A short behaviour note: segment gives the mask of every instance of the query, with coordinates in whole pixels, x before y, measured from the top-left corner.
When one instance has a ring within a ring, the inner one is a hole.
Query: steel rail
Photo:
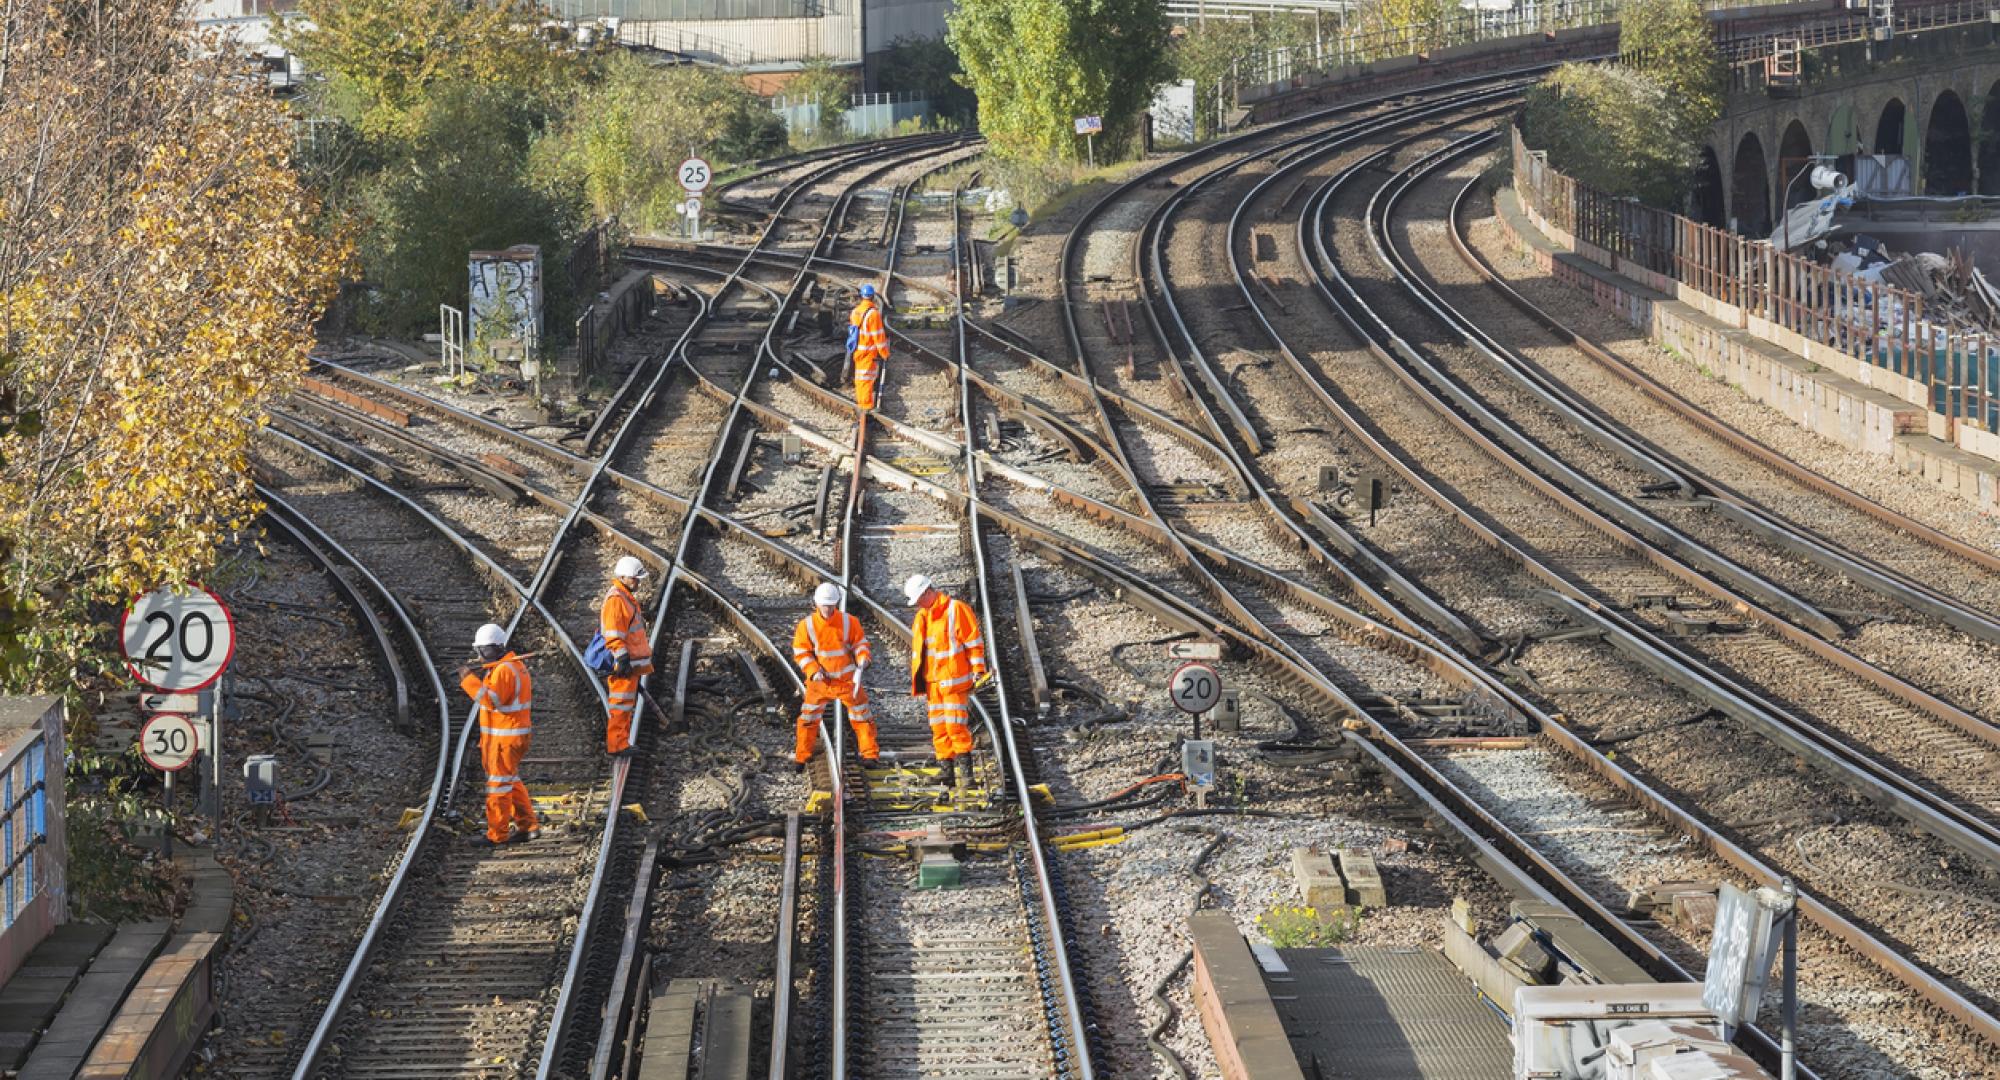
[[[698,512],[710,498],[720,473],[725,452],[763,357],[777,355],[772,343],[791,306],[797,302],[812,260],[809,256],[773,311],[755,354],[746,365],[728,412],[718,427],[710,456],[690,500],[657,605],[654,626],[666,625],[676,586],[690,576],[684,565],[698,523],[703,519]],[[875,166],[847,184],[822,222],[810,250],[815,255],[827,247],[857,186],[900,165],[904,157],[917,158],[929,152],[929,142],[916,147],[902,145],[895,160]],[[619,996],[608,997],[593,1057],[608,1064],[609,1048],[617,1040],[618,1016],[623,1007],[621,986],[612,988]],[[656,377],[655,387],[676,358],[693,370],[687,351],[699,326],[707,324],[705,316],[683,334]],[[718,292],[716,300],[733,284],[741,282],[753,256],[776,230],[766,228]],[[641,410],[633,409],[603,458],[600,472],[609,467]],[[856,162],[873,163],[873,155],[844,159],[815,173],[816,180],[854,166]],[[581,929],[567,985],[580,970],[588,934]],[[801,184],[787,192],[772,214],[774,224],[807,184]],[[546,1078],[559,1040],[553,1030],[544,1057],[542,1077]],[[836,820],[839,816],[839,781],[836,775]],[[649,888],[648,883],[636,883],[634,888]],[[836,847],[841,842],[836,828]]]
[[[524,586],[475,548],[458,538],[461,548],[474,555],[491,572],[510,585],[526,601],[510,622],[510,627],[517,625],[529,605],[536,608],[581,671],[583,666],[575,644],[550,613],[540,605],[539,595],[558,561],[562,539],[582,514],[596,481],[630,429],[635,410],[620,427],[619,434],[596,465],[589,479],[544,557],[531,586]],[[562,1035],[567,1002],[575,984],[577,957],[581,955],[590,925],[590,915],[600,893],[608,862],[606,856],[615,834],[619,801],[615,791],[607,806],[606,825],[571,955],[571,961],[565,976],[545,1042],[540,1067],[540,1075],[547,1076]],[[391,488],[331,457],[279,433],[275,437],[287,439],[306,452],[315,454],[350,472],[358,478],[400,501],[438,528],[448,530],[443,523]],[[328,1010],[298,1070],[300,1078],[312,1067],[328,1032],[337,1018],[334,1010]],[[451,774],[454,778],[462,774],[467,735],[462,734]],[[585,672],[585,680],[603,703],[603,689]],[[671,363],[663,363],[655,376],[654,388],[665,376]],[[613,769],[614,785],[624,779],[626,767]],[[449,807],[452,793],[448,787],[444,794],[444,804]],[[364,950],[372,949],[372,936],[363,946]],[[821,174],[839,170],[837,165],[823,170]],[[704,303],[702,315],[711,309]],[[469,722],[465,732],[470,733],[472,726]],[[350,971],[359,970],[351,965]]]
[[[420,658],[438,707],[438,753],[430,790],[422,812],[396,868],[385,885],[353,956],[336,986],[322,1017],[332,1017],[344,1011],[387,923],[399,903],[408,875],[429,835],[446,795],[452,717],[436,659],[400,600],[369,567],[271,489],[259,483],[255,489],[266,506],[266,516],[303,541],[317,544],[354,569],[368,584],[401,629]],[[313,1061],[330,1030],[323,1018],[303,1052],[305,1062]]]
[[[1008,703],[1004,657],[996,639],[990,665],[997,715],[988,721],[996,751],[1004,750],[1000,761],[1013,778],[1027,846],[1043,910],[1044,924],[1062,995],[1062,1006],[1069,1028],[1070,1065],[1064,1067],[1061,1043],[1053,1046],[1062,1074],[1088,1080],[1094,1076],[1089,1035],[1069,957],[1051,870],[1039,831],[1022,754],[1014,736],[1015,722]],[[966,516],[982,623],[997,632],[988,577],[990,566],[981,527],[980,460],[975,451],[969,353],[966,336],[966,297],[965,264],[973,255],[964,235],[960,189],[954,189],[952,204],[954,261],[953,278],[958,298],[953,323],[959,373],[958,390],[960,425],[964,436],[962,461],[967,509]]]
[[[1647,653],[1671,657],[1677,681],[1702,687],[1701,695],[1794,750],[1829,766],[1834,774],[1859,783],[1938,838],[1992,866],[2000,867],[2000,824],[1971,811],[1956,800],[1931,791],[1794,710],[1765,699],[1693,655],[1591,599],[1580,598],[1587,607],[1647,644]],[[1910,707],[1990,742],[2000,741],[2000,731],[1834,645],[1805,632],[1751,602],[1711,587],[1702,591],[1745,612],[1786,641],[1838,669],[1855,675]],[[1491,456],[1524,478],[1535,470],[1485,437],[1487,428],[1462,419],[1422,383],[1451,381],[1415,348],[1408,346],[1362,298],[1332,262],[1325,269],[1336,277],[1351,300],[1392,341],[1391,350],[1416,371],[1395,367],[1441,417],[1468,434]],[[1488,133],[1479,133],[1408,165],[1371,197],[1368,213],[1376,254],[1407,289],[1416,289],[1412,272],[1389,243],[1387,217],[1419,175],[1475,150]],[[1554,470],[1572,490],[1591,490],[1598,499],[1615,499],[1482,407],[1483,422],[1509,449],[1532,449],[1545,470]],[[1592,525],[1599,519],[1576,513],[1589,505],[1558,487],[1557,505]],[[1453,327],[1449,317],[1433,306],[1436,317]],[[1461,387],[1453,402],[1470,397]],[[1338,178],[1329,187],[1329,194],[1342,182]]]
[[[1565,883],[1567,890],[1600,926],[1607,926],[1624,939],[1629,952],[1653,958],[1655,970],[1668,969],[1677,977],[1686,979],[1686,973],[1673,964],[1653,945],[1561,874],[1551,863],[1435,772],[1429,763],[1405,746],[1376,719],[1361,713],[1361,718],[1368,723],[1376,739],[1386,742],[1438,791],[1449,792],[1497,835],[1506,837],[1511,846],[1546,874]],[[1486,684],[1494,694],[1512,702],[1516,708],[1534,718],[1546,729],[1556,726],[1535,707],[1466,661],[1455,678],[1450,672],[1439,672],[1462,686],[1469,680],[1473,685]],[[1767,1059],[1775,1060],[1775,1045],[1754,1028],[1746,1030],[1746,1039],[1763,1052]],[[1310,668],[1259,643],[1254,648],[1267,650],[1274,659],[1312,675]],[[1236,269],[1234,239],[1242,208],[1250,202],[1246,199],[1232,218],[1230,237],[1232,267]],[[1295,361],[1283,339],[1266,323],[1266,329],[1282,351]],[[1383,752],[1372,746],[1366,746],[1371,755],[1384,765],[1392,764]],[[1254,297],[1249,297],[1247,285],[1239,275],[1238,282],[1250,301],[1250,309],[1262,316]],[[1281,169],[1277,174],[1258,185],[1257,191],[1281,177],[1286,170]],[[1313,155],[1299,154],[1292,160],[1302,163],[1310,161]],[[1435,798],[1428,794],[1421,794],[1426,803],[1436,806]],[[1167,342],[1156,326],[1155,331],[1164,347]],[[1162,289],[1166,295],[1171,296],[1171,289]]]
[[[409,680],[403,662],[378,614],[355,585],[340,574],[328,550],[353,567],[385,602],[385,609],[396,615],[406,631],[410,630],[407,618],[379,580],[336,542],[303,516],[293,511],[267,487],[260,484],[255,487],[259,497],[269,506],[277,506],[280,512],[268,515],[274,525],[330,577],[335,588],[350,604],[367,627],[390,674],[397,711],[396,727],[400,730],[410,724],[411,712]]]
[[[365,486],[395,501],[468,557],[494,579],[508,587],[521,601],[506,625],[511,638],[531,609],[538,614],[590,686],[580,652],[545,607],[519,580],[447,523],[397,490],[337,458],[282,432],[270,431],[266,434],[289,445],[292,449],[350,475]],[[394,896],[386,892],[335,993],[302,1053],[293,1075],[296,1080],[305,1080],[319,1067],[329,1039],[341,1023],[367,959],[373,955],[388,916],[400,900],[403,875],[398,872]],[[476,725],[476,704],[451,751],[451,765],[408,850],[414,853],[432,835],[437,819],[436,806],[449,810],[464,769],[465,752]],[[439,683],[440,708],[448,710],[448,699]]]
[[[1492,288],[1546,330],[1676,415],[1745,456],[1801,486],[1833,500],[1946,555],[1974,564],[1983,570],[2000,572],[2000,555],[1978,548],[1885,506],[1767,446],[1707,412],[1539,307],[1510,285],[1470,243],[1465,232],[1466,201],[1481,179],[1473,178],[1452,202],[1450,238],[1461,259]],[[1936,593],[1884,566],[1851,554],[1846,557],[1935,597]],[[1760,511],[1800,538],[1825,544],[1812,529],[1767,511]],[[1752,507],[1751,502],[1712,478],[1701,477],[1705,487],[1739,506]],[[1520,357],[1525,369],[1550,382],[1554,379],[1530,359]]]
[[[1395,246],[1385,228],[1376,245],[1379,254],[1395,260],[1405,286],[1416,299],[1465,338],[1468,345],[1487,356],[1506,377],[1564,417],[1597,444],[1672,483],[1686,495],[1724,518],[1832,571],[1845,574],[1877,594],[1988,642],[2000,642],[2000,622],[1891,570],[1837,550],[1833,545],[1773,516],[1673,457],[1670,451],[1621,426],[1523,356],[1504,344],[1441,295]],[[1492,141],[1491,133],[1483,133],[1452,149],[1439,165],[1477,153]],[[1966,729],[1967,715],[1949,719],[1975,736],[2000,745],[2000,733],[1982,721]],[[1420,181],[1413,171],[1391,190],[1382,218]],[[1469,184],[1458,193],[1450,213],[1454,221]],[[1628,506],[1632,515],[1651,517],[1622,497],[1610,495]],[[1846,635],[1836,624],[1833,639]],[[1471,257],[1459,247],[1461,257]]]
[[[1617,764],[1572,732],[1535,710],[1543,735],[1660,818],[1760,884],[1777,887],[1783,876]],[[1810,917],[1829,934],[1931,1004],[1959,1020],[1988,1041],[2000,1042],[2000,1023],[1944,982],[1809,894],[1800,901]],[[1551,577],[1540,565],[1430,485],[1426,479],[1376,440],[1304,366],[1298,368],[1301,380],[1313,395],[1354,436],[1417,490],[1492,546],[1559,591],[1567,588],[1561,580]],[[1318,259],[1325,259],[1317,214],[1325,206],[1328,185],[1324,185],[1298,217],[1297,242],[1321,297],[1356,337],[1389,364],[1385,349],[1359,326],[1333,296],[1318,272]]]
[[[1463,509],[1385,447],[1319,383],[1319,379],[1288,350],[1281,350],[1316,398],[1340,420],[1349,433],[1397,471],[1413,487],[1559,594],[1574,598],[1596,611],[1603,607],[1594,597],[1487,527],[1477,515]],[[1898,799],[1894,793],[1898,780],[1880,780],[1881,768],[1863,759],[1854,770],[1833,763],[1834,773],[1855,777],[1929,830],[1956,846],[1987,861],[1993,858],[1992,826],[1954,807],[1938,807],[1933,800]],[[1338,186],[1360,171],[1354,168],[1330,179],[1300,211],[1299,242],[1315,272],[1314,288],[1358,337],[1376,351],[1404,383],[1423,396],[1425,385],[1389,355],[1389,349],[1365,330],[1332,293],[1328,280],[1352,293],[1345,279],[1321,269],[1314,256],[1331,268],[1318,223]],[[1824,757],[1834,753],[1797,737],[1798,730],[1771,716],[1770,704],[1759,701],[1760,709],[1745,716],[1768,734],[1800,750]],[[1592,521],[1591,512],[1517,459],[1495,449],[1496,458],[1576,517],[1576,507],[1584,510],[1583,520]],[[1705,671],[1698,663],[1673,668],[1697,694],[1706,692],[1736,708],[1742,702],[1717,693],[1720,680],[1695,673]],[[1678,656],[1678,651],[1638,625],[1610,612],[1606,614],[1665,654]],[[1484,434],[1441,402],[1432,407],[1479,445]],[[1821,641],[1770,615],[1773,620],[1810,646],[1828,647]],[[1725,592],[1726,603],[1754,611],[1758,609]],[[1262,319],[1261,308],[1252,299],[1251,309]]]

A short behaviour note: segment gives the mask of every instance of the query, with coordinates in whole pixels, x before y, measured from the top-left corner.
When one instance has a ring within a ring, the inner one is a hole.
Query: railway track
[[[643,1019],[627,1002],[662,973],[647,966],[649,885],[662,849],[747,834],[782,839],[770,1075],[1092,1075],[1091,1007],[1079,990],[1060,890],[1031,798],[1036,765],[1013,741],[1024,714],[1048,707],[1047,675],[1034,662],[1022,566],[1032,560],[1093,581],[1168,628],[1220,641],[1305,715],[1348,719],[1366,732],[1331,735],[1469,843],[1509,892],[1572,907],[1661,978],[1686,977],[1658,933],[1633,923],[1453,778],[1458,772],[1411,737],[1532,729],[1748,878],[1774,884],[1789,859],[1726,835],[1676,792],[1625,770],[1550,714],[1572,700],[1524,675],[1560,649],[1593,648],[1592,661],[1670,685],[1675,700],[1735,690],[1740,712],[1772,722],[1785,703],[1727,678],[1752,662],[1693,664],[1667,613],[1762,612],[1778,646],[1833,657],[1825,602],[1707,550],[1716,535],[1692,530],[1663,557],[1692,560],[1682,573],[1639,551],[1659,535],[1630,499],[1563,508],[1567,521],[1596,515],[1627,531],[1610,558],[1581,545],[1545,562],[1541,550],[1579,543],[1571,536],[1519,529],[1536,500],[1575,498],[1566,485],[1498,459],[1479,482],[1445,481],[1409,441],[1375,428],[1408,404],[1366,409],[1351,395],[1359,350],[1470,441],[1511,417],[1444,375],[1407,375],[1417,350],[1375,311],[1416,269],[1396,260],[1395,199],[1342,188],[1364,176],[1379,190],[1410,191],[1514,91],[1508,80],[1484,80],[1417,99],[1364,103],[1224,142],[1121,186],[1065,238],[1061,315],[1069,362],[1045,359],[1027,338],[964,317],[969,277],[955,197],[941,275],[938,221],[901,212],[932,166],[909,163],[878,228],[835,193],[808,238],[784,207],[813,186],[811,165],[766,173],[774,222],[749,250],[683,246],[639,257],[697,286],[697,314],[644,390],[636,370],[576,452],[353,371],[328,372],[359,395],[394,395],[450,432],[398,437],[325,404],[281,422],[302,439],[337,420],[352,437],[316,440],[347,461],[314,466],[379,495],[406,484],[437,510],[507,493],[534,508],[537,528],[492,529],[465,543],[508,597],[583,597],[611,554],[633,551],[660,569],[661,666],[725,716],[732,701],[797,691],[778,645],[816,579],[843,581],[892,676],[907,662],[901,577],[925,571],[980,608],[1003,685],[980,701],[979,783],[959,797],[927,765],[928,728],[894,687],[874,687],[884,746],[903,760],[884,770],[846,759],[844,721],[821,732],[842,766],[813,779],[833,795],[831,828],[816,831],[777,809],[793,790],[731,765],[738,793],[677,836],[604,829],[568,967],[531,1040],[491,1074],[525,1075],[523,1051],[539,1049],[538,1075],[609,1075],[628,1065]],[[793,332],[857,278],[949,302],[948,329],[897,330],[898,361],[879,412],[862,417]],[[1872,909],[1806,897],[1815,924],[1987,1040],[2000,1032],[1984,1004],[1878,935]],[[1926,788],[1923,763],[1863,776],[1905,813],[1978,853],[1993,847],[1978,799]],[[961,891],[910,891],[900,858],[942,805],[951,835],[974,842]],[[1858,588],[1898,598],[1937,632],[1980,637],[1982,610],[1919,590],[1909,570],[1889,567]],[[1432,508],[1390,504],[1384,530],[1363,530],[1354,514],[1370,469],[1427,495]],[[1644,444],[1625,443],[1625,461],[1668,462],[1692,495],[1721,492],[1755,515],[1740,461],[1728,490]],[[1188,308],[1178,293],[1216,271],[1219,245],[1246,315]],[[1470,533],[1500,552],[1465,560],[1493,601],[1466,604],[1467,568],[1411,556]],[[1361,205],[1387,278],[1335,242],[1338,208]],[[687,779],[641,757],[631,784],[644,805],[669,805]],[[1293,347],[1325,304],[1356,333],[1356,345]],[[587,625],[592,613],[559,600],[537,611],[552,639]],[[1291,254],[1259,255],[1265,220],[1293,227]],[[1346,490],[1318,491],[1313,463],[1337,462]],[[1567,435],[1535,463],[1561,465],[1580,445]],[[1129,245],[1129,265],[1106,275],[1105,243]],[[1926,694],[1905,684],[1887,697],[1921,712]],[[1509,370],[1553,398],[1562,390],[1524,366]],[[1192,227],[1192,208],[1217,200],[1229,212]],[[1253,324],[1277,351],[1236,346]],[[1581,627],[1623,649],[1561,640]],[[1978,561],[1933,541],[1971,577]],[[1975,739],[1983,720],[1963,712],[1958,735]],[[393,883],[378,922],[401,918]],[[498,453],[522,474],[479,464]],[[1605,432],[1609,419],[1567,400]]]
[[[1347,411],[1345,400],[1328,393],[1326,388],[1351,382],[1346,376],[1331,373],[1350,371],[1351,366],[1310,368],[1299,358],[1317,351],[1314,363],[1321,366],[1334,362],[1330,348],[1291,348],[1292,328],[1308,325],[1296,314],[1298,290],[1268,294],[1269,284],[1253,284],[1244,274],[1240,261],[1236,267],[1238,288],[1287,363],[1301,378],[1283,393],[1318,399],[1328,413],[1342,417],[1347,436],[1355,441],[1337,452],[1350,455],[1357,446],[1369,449],[1373,435]],[[1843,939],[1857,944],[1859,951],[1885,964],[1899,981],[1985,1032],[1990,1021],[1983,1010],[1964,1000],[1950,984],[1902,959],[1897,948],[1892,948],[1815,902],[1820,907],[1826,924],[1838,928]],[[1565,739],[1559,726],[1543,725],[1548,731],[1586,763],[1629,791],[1648,793],[1640,801],[1729,856],[1727,860],[1759,877],[1775,881],[1770,868],[1706,827],[1690,821],[1670,799],[1665,799],[1574,738]],[[1433,454],[1438,440],[1434,430],[1420,438],[1408,441],[1408,448],[1394,453],[1377,443],[1371,448],[1373,456],[1400,471],[1413,488],[1432,494],[1432,501],[1478,532],[1485,524],[1475,515],[1466,515],[1448,492],[1455,491],[1484,493],[1490,491],[1493,480],[1467,481],[1461,473],[1451,488],[1440,490],[1404,465],[1396,454],[1420,451]],[[1423,591],[1437,590],[1439,596],[1467,596],[1469,591],[1490,594],[1493,585],[1504,582],[1504,578],[1483,570],[1480,559],[1467,563],[1457,558],[1448,566],[1437,565],[1428,554],[1411,564],[1423,570],[1419,577]],[[1261,186],[1271,203],[1295,204],[1296,196],[1281,194],[1289,188],[1295,193],[1308,184],[1297,175],[1303,169],[1295,168],[1275,175]],[[1313,207],[1325,207],[1323,198],[1314,197],[1300,218],[1311,222],[1298,228],[1299,243],[1307,245],[1315,234],[1319,219]],[[1398,406],[1387,402],[1358,400],[1353,407],[1372,419],[1394,415]],[[1477,574],[1478,585],[1454,584],[1448,575],[1470,570]],[[1423,525],[1422,547],[1407,550],[1431,550],[1439,540],[1430,538],[1435,525]],[[1416,530],[1419,524],[1405,515],[1404,530]],[[1312,166],[1312,158],[1302,154],[1294,164]],[[1478,455],[1462,452],[1454,456],[1466,460],[1478,460]],[[1410,537],[1409,543],[1417,543],[1421,536],[1412,531],[1401,534]],[[1407,582],[1397,591],[1409,596],[1412,583]],[[1509,541],[1489,532],[1503,549]],[[1356,175],[1351,168],[1333,174],[1337,176]],[[1248,219],[1248,200],[1238,215]],[[1459,544],[1453,545],[1458,551],[1479,550]],[[1396,551],[1399,560],[1411,556],[1403,551]],[[1522,597],[1534,591],[1532,587],[1521,590]],[[1325,387],[1315,381],[1316,377],[1328,380]],[[1322,184],[1329,185],[1337,181],[1328,179]],[[1259,401],[1273,396],[1267,392]],[[1387,176],[1386,170],[1373,175]],[[1232,250],[1238,245],[1232,238]]]
[[[527,779],[537,792],[566,796],[555,821],[572,825],[555,840],[493,853],[446,846],[426,817],[403,865],[439,849],[446,871],[410,888],[399,872],[380,904],[387,916],[370,930],[297,1069],[298,1075],[550,1075],[559,1069],[564,1026],[593,990],[578,974],[608,873],[629,861],[615,825],[629,766],[606,767],[601,752],[601,694],[582,670],[571,635],[594,623],[594,614],[574,594],[595,591],[595,582],[562,591],[570,600],[560,616],[541,603],[560,566],[583,567],[597,560],[563,540],[581,519],[626,549],[642,546],[585,507],[643,407],[632,406],[596,463],[491,425],[458,424],[448,430],[458,446],[428,446],[360,423],[361,439],[346,440],[287,417],[286,426],[319,437],[332,453],[286,439],[286,451],[316,457],[320,466],[346,471],[350,482],[421,517],[487,574],[505,581],[521,603],[515,622],[534,622],[516,640],[544,638],[569,665],[537,665],[538,709],[565,722],[541,724]],[[439,487],[466,480],[539,503],[538,524],[561,514],[552,538],[543,532],[537,559],[527,530],[487,526],[498,538],[491,556],[410,497],[332,456],[335,451],[458,510],[467,496],[439,494]],[[548,475],[507,476],[519,469],[484,468],[470,456],[483,439],[536,448],[532,459],[549,467]],[[780,210],[815,180],[844,168],[837,164],[808,171],[782,188]],[[464,612],[465,634],[486,617],[483,610]],[[496,891],[521,901],[496,915]],[[461,735],[451,777],[462,772],[465,736]],[[446,779],[438,800],[449,808],[454,786]],[[628,392],[606,409],[608,416],[627,404]],[[492,1007],[511,998],[526,1008]],[[658,364],[653,390],[670,363]],[[534,569],[527,583],[515,570]],[[357,526],[370,515],[348,515]],[[448,480],[435,474],[449,462]],[[377,953],[386,940],[393,953]]]

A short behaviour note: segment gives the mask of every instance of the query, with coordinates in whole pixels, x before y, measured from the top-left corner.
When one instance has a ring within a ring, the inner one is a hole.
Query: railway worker
[[[473,643],[480,662],[459,667],[460,686],[479,706],[479,743],[482,765],[487,777],[485,842],[493,845],[534,839],[539,830],[531,799],[519,772],[532,740],[532,681],[523,660],[507,647],[507,633],[501,626],[489,623],[477,629]]]
[[[648,631],[636,593],[639,582],[649,576],[638,558],[629,555],[621,557],[614,565],[611,584],[601,607],[600,630],[614,667],[607,677],[608,714],[606,736],[607,753],[616,758],[632,754],[633,717],[638,708],[641,677],[653,671]]]
[[[822,582],[813,595],[814,610],[798,623],[793,638],[795,661],[806,678],[804,702],[796,722],[795,761],[803,768],[814,752],[819,725],[828,702],[839,701],[845,705],[861,759],[874,762],[879,755],[876,727],[862,678],[871,660],[871,647],[858,618],[839,609],[844,594],[839,586]]]
[[[864,410],[873,408],[876,402],[876,392],[882,365],[889,357],[889,343],[880,300],[873,284],[864,283],[860,288],[860,299],[852,311],[847,339],[847,348],[853,367],[854,390],[857,403]]]
[[[916,611],[912,626],[911,695],[926,699],[935,753],[939,762],[961,762],[952,768],[961,787],[972,780],[969,708],[971,695],[990,680],[979,621],[969,605],[936,589],[926,575],[912,574],[904,585],[905,598]]]

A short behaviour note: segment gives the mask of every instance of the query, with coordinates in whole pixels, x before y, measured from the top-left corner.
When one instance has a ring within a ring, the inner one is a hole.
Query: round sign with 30
[[[148,718],[140,733],[140,751],[149,765],[166,772],[178,771],[188,765],[200,748],[197,728],[186,717],[176,714],[157,714]]]

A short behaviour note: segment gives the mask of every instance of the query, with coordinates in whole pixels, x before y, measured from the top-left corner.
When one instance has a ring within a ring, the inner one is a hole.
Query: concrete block
[[[1347,884],[1347,899],[1351,903],[1364,908],[1387,906],[1386,890],[1371,853],[1341,848],[1336,854],[1340,871]]]
[[[1709,930],[1713,928],[1717,910],[1717,899],[1713,894],[1701,893],[1687,893],[1674,896],[1672,904],[1673,915],[1676,921],[1692,929]]]
[[[1348,901],[1344,885],[1331,856],[1302,847],[1292,849],[1292,870],[1303,904],[1322,910],[1344,909]]]

